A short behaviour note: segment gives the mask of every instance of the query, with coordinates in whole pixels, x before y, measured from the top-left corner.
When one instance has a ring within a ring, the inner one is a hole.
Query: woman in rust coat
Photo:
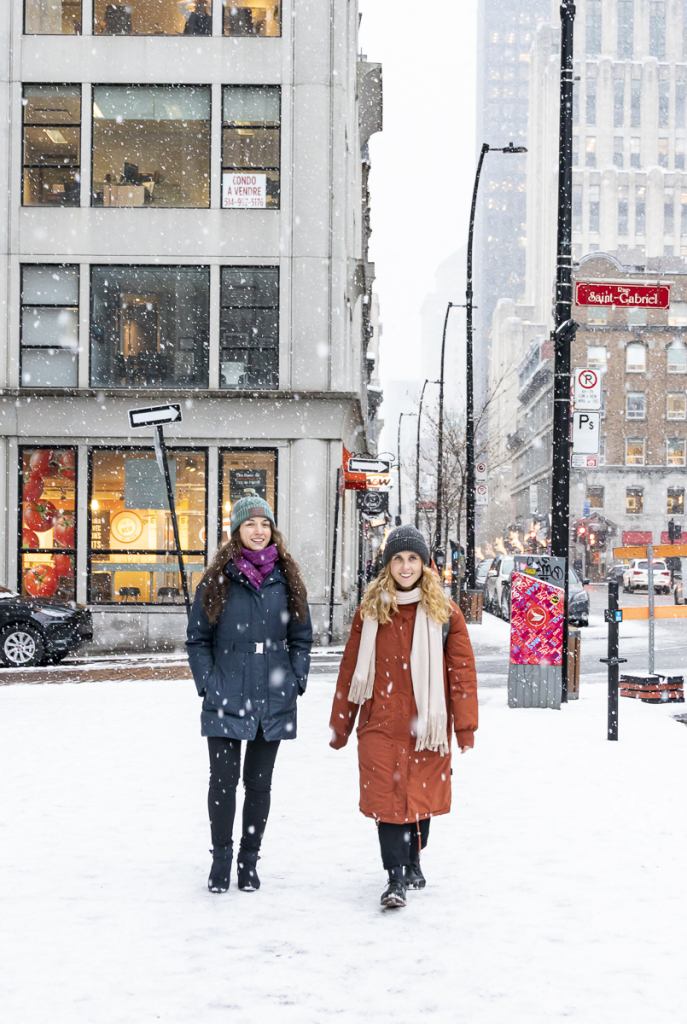
[[[361,812],[377,821],[383,864],[390,878],[380,901],[387,907],[405,906],[407,888],[420,889],[426,885],[420,866],[420,850],[426,846],[431,817],[449,812],[451,799],[451,727],[463,754],[473,746],[477,720],[476,672],[473,653],[462,612],[446,598],[439,578],[430,565],[430,554],[423,536],[411,526],[402,526],[388,534],[381,574],[370,583],[354,619],[339,673],[330,723],[332,733],[330,745],[336,749],[345,746],[360,711],[357,729]]]

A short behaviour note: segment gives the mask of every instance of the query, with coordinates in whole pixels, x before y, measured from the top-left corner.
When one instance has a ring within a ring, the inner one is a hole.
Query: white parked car
[[[630,593],[639,588],[648,588],[648,577],[649,561],[645,558],[632,560],[626,568],[623,577],[623,589],[624,593]],[[656,593],[670,593],[671,587],[671,575],[664,561],[653,559],[654,589]]]
[[[508,589],[511,574],[514,567],[514,560],[512,556],[498,556],[488,571],[484,587],[484,608],[496,616],[502,616],[507,622],[510,618],[510,607]]]

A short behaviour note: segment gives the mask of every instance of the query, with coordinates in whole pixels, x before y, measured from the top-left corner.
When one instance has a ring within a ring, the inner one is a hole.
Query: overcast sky
[[[465,243],[475,165],[476,27],[477,0],[460,0],[437,5],[415,0],[360,0],[362,53],[383,64],[384,130],[371,138],[372,236],[370,258],[376,265],[376,284],[383,326],[382,381],[420,376],[415,368],[420,326],[419,308],[433,287],[436,267]]]

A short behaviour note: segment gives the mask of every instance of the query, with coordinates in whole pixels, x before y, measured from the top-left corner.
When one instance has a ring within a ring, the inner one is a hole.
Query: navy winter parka
[[[223,737],[241,740],[253,740],[260,725],[267,741],[296,738],[296,700],[306,689],[313,636],[309,610],[306,621],[297,623],[289,614],[286,580],[277,563],[258,592],[231,561],[224,570],[231,578],[226,603],[216,625],[211,625],[202,605],[202,583],[197,589],[188,626],[186,646],[191,669],[198,692],[203,698],[201,717],[201,734],[206,737]],[[252,653],[251,644],[264,644],[264,653]],[[275,643],[275,649],[270,651],[270,642]]]

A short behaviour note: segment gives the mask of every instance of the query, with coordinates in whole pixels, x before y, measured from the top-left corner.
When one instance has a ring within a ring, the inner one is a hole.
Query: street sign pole
[[[650,543],[647,547],[648,571],[648,600],[649,622],[649,648],[648,669],[649,675],[653,675],[654,671],[655,654],[654,639],[654,628],[655,624],[654,613],[655,596],[654,585],[653,557],[654,559],[653,547]]]
[[[157,424],[156,429],[157,440],[161,452],[168,500],[179,567],[187,616],[190,617],[190,597],[185,565],[183,560],[173,491],[162,425]]]
[[[622,619],[622,612],[618,607],[618,582],[614,580],[609,582],[608,589],[608,607],[605,616],[608,626],[607,658],[599,659],[608,664],[608,711],[607,740],[618,741],[618,726],[619,664],[627,660],[618,657],[619,651],[619,623]]]

